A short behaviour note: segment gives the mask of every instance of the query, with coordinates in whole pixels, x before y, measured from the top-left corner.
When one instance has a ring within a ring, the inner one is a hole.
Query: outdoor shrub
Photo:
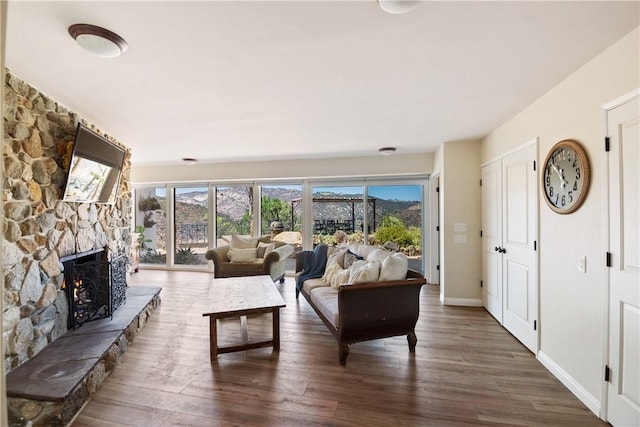
[[[199,256],[189,247],[187,248],[181,248],[176,252],[175,263],[178,264],[186,264],[190,265],[201,264],[202,262]]]

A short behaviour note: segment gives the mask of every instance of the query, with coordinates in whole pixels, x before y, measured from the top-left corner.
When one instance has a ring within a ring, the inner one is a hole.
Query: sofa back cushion
[[[392,253],[384,259],[381,264],[379,280],[380,281],[405,280],[406,278],[408,267],[408,260],[405,254],[401,253]]]
[[[257,248],[258,244],[258,238],[256,237],[241,236],[236,234],[231,235],[230,249],[242,249]]]

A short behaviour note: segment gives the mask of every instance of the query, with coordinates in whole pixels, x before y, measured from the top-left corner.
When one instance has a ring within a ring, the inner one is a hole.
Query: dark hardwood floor
[[[540,364],[531,353],[496,322],[484,309],[441,306],[438,286],[425,285],[421,293],[421,312],[416,331],[418,339],[416,354],[409,354],[406,336],[353,344],[346,366],[339,365],[337,343],[303,298],[295,299],[293,279],[288,277],[284,284],[274,284],[282,294],[287,306],[281,310],[281,352],[275,353],[269,348],[219,355],[216,364],[209,361],[208,317],[201,317],[207,306],[206,295],[214,277],[208,273],[153,271],[143,270],[129,277],[131,286],[157,285],[163,287],[160,306],[123,356],[122,361],[74,421],[73,426],[367,426],[608,426],[592,413]],[[271,314],[248,318],[249,339],[263,339],[271,334]],[[219,323],[219,341],[231,343],[241,338],[239,319],[225,319]]]

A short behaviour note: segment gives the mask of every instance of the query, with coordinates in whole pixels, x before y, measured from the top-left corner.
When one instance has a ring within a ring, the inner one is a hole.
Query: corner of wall
[[[443,303],[455,305],[477,305],[481,298],[481,290],[479,285],[481,278],[481,243],[480,238],[481,216],[481,195],[479,183],[480,175],[480,141],[453,141],[444,143],[440,150],[442,167],[440,192],[442,193],[440,214],[441,244],[441,299]],[[465,268],[460,268],[460,263],[464,263]]]

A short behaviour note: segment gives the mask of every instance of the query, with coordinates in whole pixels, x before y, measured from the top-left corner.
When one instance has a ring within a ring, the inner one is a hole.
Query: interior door
[[[627,102],[607,112],[607,132],[610,138],[609,167],[609,244],[611,256],[611,268],[609,268],[609,363],[610,373],[608,386],[607,419],[614,426],[640,425],[640,254],[640,174],[637,169],[640,162],[639,97],[636,96]]]
[[[502,163],[502,234],[503,248],[502,252],[503,310],[503,326],[533,352],[537,352],[538,344],[536,328],[537,312],[537,261],[535,244],[537,216],[537,174],[534,168],[534,162],[536,158],[536,144],[531,144],[503,158]]]
[[[498,160],[482,167],[481,174],[482,183],[481,190],[482,214],[482,292],[483,305],[492,316],[502,324],[502,193],[502,161]]]

